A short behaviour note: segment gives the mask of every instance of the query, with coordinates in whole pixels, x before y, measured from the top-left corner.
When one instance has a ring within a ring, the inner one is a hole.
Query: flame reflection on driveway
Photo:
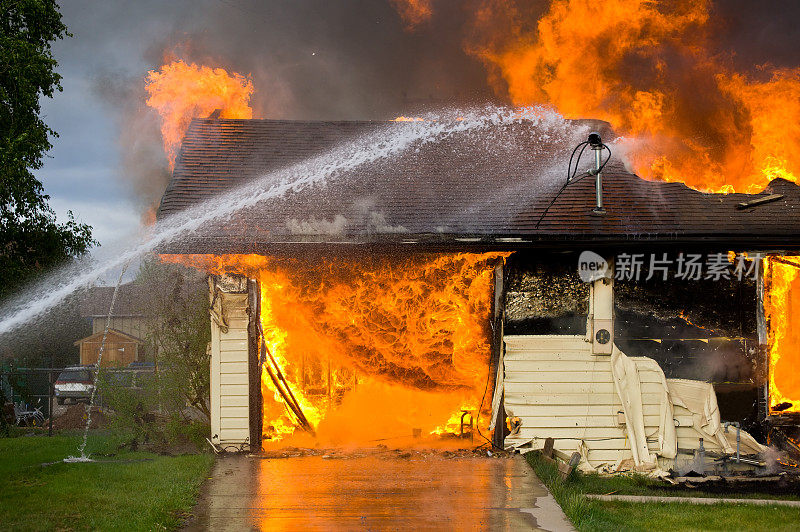
[[[313,530],[390,529],[437,530],[487,529],[516,530],[528,529],[573,530],[559,506],[522,458],[447,457],[441,454],[406,454],[385,452],[269,459],[241,456],[224,457],[217,460],[211,480],[206,484],[189,530],[240,530],[244,529]]]

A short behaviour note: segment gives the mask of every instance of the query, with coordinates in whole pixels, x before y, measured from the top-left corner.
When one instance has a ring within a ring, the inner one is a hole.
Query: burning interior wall
[[[766,290],[764,304],[770,334],[769,367],[769,413],[800,413],[800,376],[796,370],[800,361],[800,329],[796,326],[800,319],[800,256],[791,255],[787,256],[772,256],[765,261],[764,281]]]
[[[767,381],[763,387],[766,418],[766,438],[769,443],[789,451],[795,459],[800,458],[800,380],[797,369],[800,358],[800,330],[797,326],[800,321],[800,255],[771,255],[766,259],[761,293],[764,313],[763,333],[767,347],[766,363]]]
[[[556,449],[567,453],[580,452],[584,469],[611,471],[635,468],[645,470],[696,468],[696,453],[701,451],[720,456],[733,454],[739,438],[741,454],[758,454],[763,448],[746,431],[728,431],[723,421],[741,422],[755,417],[754,393],[758,384],[754,367],[760,351],[745,346],[757,344],[755,329],[756,304],[754,282],[708,284],[694,288],[674,282],[661,284],[657,291],[651,286],[630,285],[610,291],[611,281],[595,281],[589,291],[576,274],[577,254],[560,254],[545,259],[519,254],[510,259],[507,298],[507,329],[526,333],[505,336],[504,369],[505,409],[511,432],[506,439],[506,447],[540,449],[546,438],[554,438]],[[714,386],[728,386],[720,380],[730,377],[740,380],[738,392],[750,404],[732,418],[721,415]],[[595,335],[597,316],[613,313],[626,318],[615,320],[611,355],[598,354]],[[713,330],[695,326],[689,316],[712,325],[726,324],[739,335],[713,337]],[[704,348],[659,350],[665,341],[700,343]],[[686,305],[698,294],[707,293],[703,303]],[[717,364],[730,364],[735,367],[726,371]],[[724,304],[732,297],[740,306]],[[607,287],[599,292],[598,282]]]

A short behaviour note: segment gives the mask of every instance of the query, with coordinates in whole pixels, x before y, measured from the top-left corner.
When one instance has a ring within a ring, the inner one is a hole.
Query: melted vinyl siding
[[[230,294],[220,293],[224,315],[228,326],[226,333],[212,320],[211,359],[211,428],[215,443],[223,445],[238,445],[249,439],[249,404],[247,328],[248,322],[246,294]]]
[[[614,388],[611,372],[611,356],[591,354],[592,345],[582,336],[553,335],[541,336],[505,336],[505,405],[507,414],[520,418],[521,426],[519,432],[506,438],[506,445],[519,445],[532,440],[533,448],[541,448],[546,437],[556,438],[555,447],[566,452],[576,451],[580,440],[584,441],[589,450],[588,461],[595,466],[631,456],[625,425],[618,422],[618,414],[623,408]],[[655,435],[658,431],[663,387],[659,375],[637,361],[641,383],[646,434]],[[657,450],[657,442],[648,437],[648,445],[651,451]]]

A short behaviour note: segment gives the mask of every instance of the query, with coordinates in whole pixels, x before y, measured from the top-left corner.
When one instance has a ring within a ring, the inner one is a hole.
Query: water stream
[[[160,221],[133,245],[126,242],[98,249],[82,259],[55,272],[41,281],[31,286],[20,295],[0,308],[0,336],[30,322],[63,301],[78,290],[88,287],[164,244],[200,231],[210,222],[224,220],[243,209],[274,198],[336,179],[361,166],[394,156],[421,143],[435,142],[455,134],[492,128],[524,119],[545,122],[552,126],[559,122],[565,123],[564,119],[553,112],[541,110],[525,113],[512,109],[489,107],[458,114],[458,120],[453,117],[429,117],[424,121],[404,123],[402,127],[392,124],[334,148],[328,152],[253,180],[238,188]]]
[[[93,406],[100,381],[100,374],[102,366],[102,361],[108,333],[110,328],[119,289],[129,264],[126,263],[121,270],[113,292],[112,297],[103,335],[98,354],[97,369],[94,380],[94,384],[89,402],[86,408],[86,423],[84,427],[82,442],[79,448],[79,457],[70,456],[63,461],[68,463],[75,462],[86,462],[91,461],[90,457],[85,453],[88,437],[88,433],[91,422],[91,410]]]

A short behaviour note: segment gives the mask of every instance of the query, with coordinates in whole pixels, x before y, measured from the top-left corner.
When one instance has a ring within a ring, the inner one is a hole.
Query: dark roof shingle
[[[594,179],[589,176],[567,187],[542,218],[542,214],[564,182],[569,151],[591,127],[603,127],[599,122],[574,121],[571,128],[545,129],[525,120],[451,135],[434,142],[417,142],[394,156],[367,163],[328,180],[327,184],[304,188],[244,210],[192,237],[166,247],[170,252],[250,252],[298,243],[343,243],[376,244],[414,242],[440,246],[512,247],[518,245],[644,242],[760,248],[797,246],[800,242],[800,187],[777,179],[762,194],[783,193],[781,200],[744,210],[736,209],[738,203],[760,195],[701,193],[681,184],[646,181],[627,171],[620,161],[613,157],[602,175],[606,215],[592,216],[595,198]],[[277,171],[383,129],[413,127],[406,123],[366,122],[316,122],[202,119],[193,121],[187,133],[170,184],[163,197],[157,216],[162,219],[267,174],[281,175]]]

